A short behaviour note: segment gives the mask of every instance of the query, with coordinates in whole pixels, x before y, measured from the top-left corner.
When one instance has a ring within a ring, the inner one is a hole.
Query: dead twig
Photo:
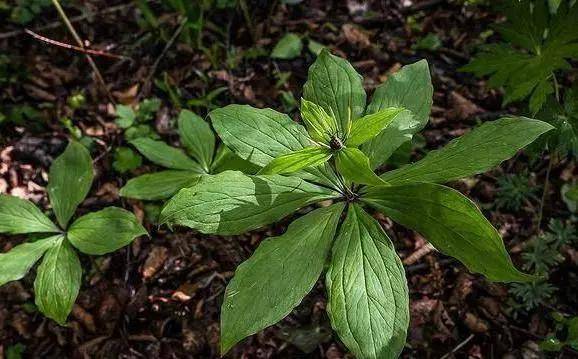
[[[58,0],[52,0],[53,5],[56,7],[57,11],[64,22],[69,31],[72,35],[80,48],[85,49],[84,43],[67,16],[60,4]],[[108,97],[111,102],[114,103],[114,99],[111,94],[102,75],[93,59],[89,54],[85,54],[86,57],[89,64],[93,70],[98,81],[100,83]]]
[[[126,59],[130,59],[130,58],[120,55],[113,54],[105,52],[100,50],[96,50],[87,48],[83,48],[69,44],[61,42],[48,38],[36,33],[28,29],[23,30],[31,36],[41,41],[60,47],[80,52],[86,54],[88,54],[122,60]]]
[[[467,344],[470,341],[474,338],[474,334],[469,335],[467,338],[452,349],[452,351],[444,355],[441,359],[445,359],[449,357],[453,354],[454,354]]]
[[[423,257],[431,252],[435,250],[435,248],[430,243],[426,243],[425,245],[421,247],[406,258],[403,260],[403,264],[406,265],[412,265],[417,262]]]

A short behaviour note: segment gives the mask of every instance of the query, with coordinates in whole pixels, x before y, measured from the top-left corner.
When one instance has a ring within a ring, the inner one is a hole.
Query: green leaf
[[[553,75],[561,70],[570,70],[571,66],[568,60],[578,58],[578,6],[575,2],[567,1],[549,7],[556,12],[549,11],[546,1],[510,1],[506,2],[497,2],[498,8],[507,18],[506,22],[494,26],[501,36],[506,42],[484,46],[476,57],[467,65],[460,70],[472,72],[478,76],[489,76],[488,84],[495,88],[503,87],[505,94],[504,104],[528,98],[531,112],[536,113],[545,103],[548,95],[554,91],[555,79]]]
[[[118,207],[107,207],[105,209],[87,214],[77,219],[70,227],[67,234],[67,237],[71,244],[83,253],[91,255],[101,255],[113,252],[129,244],[137,237],[148,234],[146,230],[138,221],[133,213]],[[102,235],[106,232],[106,236]]]
[[[314,144],[308,135],[304,127],[291,120],[289,116],[270,109],[258,109],[245,105],[230,105],[223,108],[217,109],[208,114],[212,120],[213,126],[226,146],[241,158],[261,167],[265,166],[276,157],[305,148]],[[326,165],[319,168],[309,168],[295,175],[308,180],[322,183],[337,188],[338,181],[335,175],[329,167]]]
[[[84,200],[90,189],[94,176],[93,171],[92,160],[88,151],[84,146],[76,142],[71,141],[64,152],[52,164],[50,168],[47,192],[58,222],[64,230],[79,204]]]
[[[391,107],[380,110],[379,111],[365,116],[354,121],[351,127],[351,131],[346,143],[346,146],[357,147],[368,141],[378,135],[390,125],[394,120],[404,109]]]
[[[329,115],[322,107],[304,99],[301,99],[301,115],[308,132],[312,139],[322,143],[329,144],[332,137],[338,135],[338,125],[335,118]]]
[[[420,233],[440,251],[461,261],[470,271],[480,273],[494,281],[526,281],[535,279],[534,277],[520,272],[514,267],[498,232],[484,216],[475,204],[456,190],[441,185],[428,183],[417,183],[398,186],[383,186],[368,188],[362,196],[362,200],[382,212],[393,220]]]
[[[337,169],[345,178],[357,184],[378,185],[386,184],[381,178],[374,173],[369,164],[369,160],[362,151],[356,148],[344,148],[338,151],[337,151],[335,156]]]
[[[120,127],[124,129],[131,127],[135,122],[136,118],[136,114],[133,109],[129,106],[123,105],[116,105],[116,114],[117,118],[115,122]]]
[[[252,256],[237,268],[235,275],[227,287],[221,314],[221,353],[225,354],[228,350],[242,339],[278,322],[291,312],[316,283],[325,265],[344,205],[340,203],[313,211],[290,224],[284,235],[264,240]]]
[[[213,156],[215,151],[215,136],[209,124],[199,116],[188,110],[182,110],[178,119],[178,124],[180,137],[183,144],[204,168],[208,173],[208,171],[213,160]]]
[[[137,153],[130,148],[126,147],[119,147],[115,149],[114,155],[113,168],[117,171],[121,173],[133,170],[141,166],[142,162],[142,157]]]
[[[310,39],[308,39],[308,50],[312,53],[317,56],[321,53],[322,50],[326,48],[324,45],[314,40]]]
[[[152,162],[156,164],[170,169],[187,170],[195,171],[200,174],[205,172],[204,171],[200,164],[188,157],[182,150],[172,147],[161,141],[156,141],[145,137],[132,140],[130,143],[136,147],[139,152]]]
[[[395,251],[393,244],[381,227],[379,223],[358,206],[354,204],[349,208],[347,217],[341,227],[333,248],[331,261],[326,277],[328,296],[328,304],[327,309],[332,326],[346,346],[359,358],[397,358],[404,348],[409,322],[409,299],[407,283],[403,266]]]
[[[443,44],[441,40],[437,34],[433,33],[428,33],[427,35],[419,39],[418,40],[412,47],[412,49],[417,50],[425,50],[434,51],[440,48]]]
[[[361,149],[369,157],[372,168],[376,168],[385,162],[401,144],[411,140],[414,134],[424,128],[428,121],[433,99],[433,88],[427,60],[422,60],[415,63],[404,66],[397,72],[388,77],[387,81],[377,88],[367,109],[367,114],[372,114],[386,108],[395,107],[405,108],[411,112],[405,111],[396,116],[391,124],[377,136],[363,145]]]
[[[289,60],[298,57],[301,53],[303,45],[300,36],[296,34],[292,33],[287,33],[281,38],[272,51],[270,57],[277,59],[285,59]]]
[[[225,235],[242,233],[276,221],[304,206],[323,200],[338,197],[337,193],[326,188],[315,185],[296,177],[286,177],[278,175],[264,176],[250,176],[234,171],[227,171],[217,175],[204,177],[195,187],[180,190],[166,205],[161,214],[160,223],[175,224],[187,226],[205,233],[221,234]]]
[[[527,118],[517,117],[511,117],[485,123],[467,134],[455,139],[441,149],[429,152],[422,160],[402,168],[382,174],[381,178],[391,184],[397,184],[417,182],[447,182],[484,172],[497,166],[502,162],[512,157],[520,150],[544,133],[552,129],[552,126],[544,122]]]
[[[35,301],[37,308],[46,316],[54,320],[60,325],[64,325],[77,297],[81,285],[82,273],[82,268],[78,257],[71,245],[62,235],[47,251],[42,261],[37,270],[37,275],[34,283]]]
[[[12,281],[20,280],[27,274],[32,266],[40,259],[47,249],[51,247],[55,241],[62,237],[60,234],[59,235],[39,240],[35,242],[24,243],[15,247],[8,252],[0,254],[0,286]]]
[[[299,150],[313,144],[304,127],[291,120],[289,116],[270,109],[257,109],[247,105],[231,105],[211,111],[209,115],[216,131],[224,143],[234,152],[242,158],[262,167],[266,166],[271,160],[284,154]]]
[[[13,196],[0,194],[0,233],[18,234],[43,232],[46,233],[59,232],[60,230],[53,224],[51,220],[42,213],[34,204],[27,200],[22,199]]]
[[[363,86],[363,79],[356,71],[347,60],[341,58],[330,54],[329,50],[323,49],[313,64],[309,69],[308,79],[303,88],[303,97],[307,100],[312,102],[324,108],[327,113],[335,117],[339,125],[340,137],[344,138],[347,137],[349,128],[351,122],[362,116],[365,109],[366,101],[366,95]]]
[[[124,197],[145,200],[159,200],[169,198],[181,189],[186,187],[190,187],[194,185],[200,180],[201,176],[197,172],[180,170],[167,170],[154,173],[146,174],[140,176],[129,180],[124,187],[120,188],[120,195]]]
[[[278,157],[273,160],[259,172],[260,175],[279,174],[286,174],[298,171],[305,168],[317,166],[326,162],[331,158],[332,154],[329,148],[317,146],[311,146],[298,151],[292,152]]]

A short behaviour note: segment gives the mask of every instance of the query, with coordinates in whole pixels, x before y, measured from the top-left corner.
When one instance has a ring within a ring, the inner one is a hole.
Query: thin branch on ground
[[[112,54],[104,51],[87,48],[83,48],[66,43],[60,42],[46,37],[36,33],[28,29],[23,30],[36,39],[56,46],[72,50],[86,54],[111,58],[116,59],[125,60],[130,58],[120,55]]]
[[[69,31],[72,35],[80,48],[85,49],[84,43],[67,16],[60,4],[58,0],[52,0],[53,5],[56,7],[57,11],[64,22]],[[109,99],[113,103],[115,102],[105,82],[103,77],[96,64],[92,58],[89,54],[85,54],[86,58],[94,72],[97,79],[103,88]]]

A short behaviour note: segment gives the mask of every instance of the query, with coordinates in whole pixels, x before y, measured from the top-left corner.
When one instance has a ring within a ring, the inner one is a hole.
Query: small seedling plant
[[[362,78],[348,62],[323,50],[309,70],[308,80],[304,87],[301,115],[305,126],[295,123],[289,116],[270,109],[258,109],[245,105],[232,105],[212,111],[209,115],[220,138],[236,154],[262,168],[258,175],[247,175],[235,170],[204,177],[193,187],[180,190],[161,211],[161,222],[171,225],[184,225],[204,233],[227,235],[240,234],[279,220],[302,208],[323,201],[324,205],[307,213],[290,224],[284,234],[264,240],[250,258],[239,266],[225,293],[221,316],[221,348],[223,355],[242,339],[278,322],[292,311],[313,287],[324,270],[328,301],[327,310],[332,326],[346,346],[359,358],[395,358],[404,348],[409,322],[408,288],[403,266],[389,237],[368,211],[373,209],[422,234],[440,251],[456,258],[471,270],[495,281],[529,281],[535,278],[515,268],[497,231],[473,202],[454,189],[439,184],[486,171],[504,161],[552,127],[541,121],[509,117],[486,123],[415,163],[377,176],[374,171],[400,146],[426,125],[432,102],[432,88],[428,65],[424,60],[404,67],[378,88],[367,106]]]
[[[42,211],[29,201],[8,195],[0,195],[0,233],[17,234],[32,234],[37,240],[25,242],[0,255],[0,285],[22,279],[41,258],[43,259],[37,269],[34,285],[36,307],[45,315],[60,324],[64,325],[81,288],[82,270],[77,251],[90,255],[102,255],[113,252],[131,243],[134,239],[147,233],[132,212],[116,207],[110,207],[81,216],[69,224],[77,208],[87,195],[93,182],[93,169],[90,154],[84,146],[76,142],[70,142],[64,152],[53,163],[50,168],[47,191],[57,223],[53,223]]]
[[[126,197],[147,200],[159,200],[169,198],[182,188],[193,186],[205,175],[218,173],[228,169],[236,169],[250,172],[254,170],[254,166],[238,157],[222,144],[217,145],[215,135],[209,124],[199,116],[188,110],[182,110],[178,118],[178,129],[180,140],[186,151],[173,147],[162,141],[144,137],[135,139],[130,142],[142,155],[155,164],[168,169],[160,172],[141,175],[128,181],[126,185],[120,190],[120,195]]]

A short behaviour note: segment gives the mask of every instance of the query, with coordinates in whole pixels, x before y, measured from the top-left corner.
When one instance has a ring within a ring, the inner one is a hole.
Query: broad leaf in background
[[[101,255],[115,251],[129,244],[137,237],[148,234],[147,232],[139,222],[133,213],[117,207],[108,207],[103,210],[87,214],[77,219],[70,227],[67,234],[67,237],[71,244],[83,253],[91,255]]]
[[[431,242],[435,248],[448,255],[457,258],[473,272],[480,273],[494,281],[530,281],[536,278],[520,272],[514,267],[502,240],[498,232],[484,216],[475,204],[456,190],[441,185],[429,183],[418,183],[398,186],[383,186],[368,188],[362,200],[397,222],[418,232]]]
[[[377,221],[370,216],[360,207],[354,204],[349,208],[347,217],[342,225],[333,248],[331,262],[326,278],[328,297],[328,305],[327,310],[333,327],[347,347],[359,358],[377,359],[388,358],[396,358],[401,352],[405,344],[407,329],[409,325],[409,299],[407,283],[403,266],[390,240]]]
[[[345,178],[357,184],[378,185],[386,184],[381,178],[374,173],[369,164],[369,160],[362,151],[356,148],[344,148],[336,153],[335,159],[335,163],[338,170]]]
[[[81,265],[77,255],[68,241],[61,235],[52,245],[45,254],[42,262],[37,269],[37,275],[34,283],[35,301],[37,306],[41,312],[61,325],[64,325],[69,314],[76,299],[81,285],[82,271]]]
[[[308,167],[312,167],[320,165],[328,161],[332,155],[331,150],[325,147],[316,146],[312,146],[293,152],[279,156],[267,164],[259,173],[263,175],[272,174],[283,174],[292,173]]]
[[[321,274],[327,259],[344,205],[340,203],[313,211],[290,224],[284,235],[264,240],[252,256],[237,268],[235,275],[227,287],[221,315],[221,353],[225,354],[230,348],[242,339],[274,324],[289,314],[312,288]]]
[[[30,269],[56,241],[61,239],[62,235],[58,235],[48,238],[39,240],[35,242],[25,243],[19,245],[15,247],[7,253],[0,253],[0,286],[12,281],[18,280],[22,278],[28,273]]]
[[[510,43],[503,43],[488,45],[481,50],[480,54],[461,70],[474,73],[478,76],[490,76],[488,84],[496,88],[503,87],[505,91],[504,104],[528,98],[531,113],[535,114],[541,109],[549,95],[555,92],[554,75],[558,70],[569,70],[571,66],[568,60],[578,58],[578,5],[568,0],[562,1],[555,14],[550,14],[546,1],[518,0],[514,1],[498,2],[497,9],[507,17],[507,23],[494,26],[504,40]]]
[[[411,165],[383,174],[381,178],[391,184],[396,184],[420,182],[447,182],[487,171],[515,155],[517,151],[534,141],[541,135],[554,128],[545,122],[519,117],[511,117],[485,123],[472,131],[452,141],[441,149],[429,152],[425,158]]]
[[[120,190],[120,195],[124,197],[146,200],[159,200],[169,198],[182,188],[190,187],[197,183],[201,177],[196,171],[176,170],[167,170],[154,173],[146,174],[140,176],[129,180]]]
[[[52,222],[49,218],[44,215],[34,204],[27,200],[12,196],[0,194],[0,233],[18,234],[29,233],[51,233],[61,231]]]
[[[136,147],[139,152],[152,162],[158,165],[171,169],[188,170],[192,170],[202,174],[204,171],[200,164],[188,157],[182,150],[172,147],[161,141],[156,141],[145,137],[132,140],[130,143]]]
[[[385,83],[379,86],[376,90],[367,109],[368,115],[390,107],[400,107],[408,110],[397,115],[389,126],[378,135],[361,147],[362,151],[369,157],[372,168],[376,168],[385,162],[401,144],[408,141],[427,124],[433,100],[433,89],[428,64],[424,59],[415,63],[404,66],[397,72],[387,78]]]
[[[61,227],[65,229],[70,219],[74,213],[77,207],[85,198],[89,191],[92,184],[93,174],[92,160],[88,151],[83,145],[74,141],[71,141],[62,155],[61,155],[51,164],[49,175],[49,180],[47,188],[48,195],[57,219]]]
[[[227,171],[217,175],[204,177],[194,188],[186,188],[181,190],[166,204],[161,213],[160,222],[170,225],[184,225],[198,230],[204,233],[212,233],[226,235],[239,234],[262,226],[278,220],[300,208],[319,201],[336,197],[339,194],[326,188],[315,185],[296,177],[286,177],[278,175],[264,176],[250,176],[234,171]]]
[[[212,163],[215,150],[215,136],[209,124],[199,116],[188,110],[184,110],[180,112],[178,119],[178,130],[183,144],[208,173],[211,163]]]
[[[329,115],[335,116],[339,125],[340,137],[347,138],[350,123],[363,115],[366,103],[366,95],[363,86],[363,79],[351,65],[348,61],[339,57],[333,55],[327,50],[322,50],[313,65],[309,68],[308,79],[303,88],[303,98],[316,104],[324,108]]]
[[[288,33],[283,36],[275,46],[272,51],[270,57],[276,59],[281,59],[288,60],[296,58],[300,55],[303,47],[303,44],[300,36],[294,33]]]

